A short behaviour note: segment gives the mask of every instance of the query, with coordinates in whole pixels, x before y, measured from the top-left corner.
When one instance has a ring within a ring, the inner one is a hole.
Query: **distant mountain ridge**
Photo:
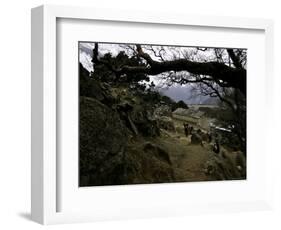
[[[177,102],[181,100],[185,102],[187,104],[200,104],[213,105],[217,105],[219,101],[219,99],[214,97],[198,95],[194,95],[196,94],[192,91],[192,86],[186,85],[184,86],[172,86],[166,89],[160,89],[159,92],[169,97],[175,101]]]

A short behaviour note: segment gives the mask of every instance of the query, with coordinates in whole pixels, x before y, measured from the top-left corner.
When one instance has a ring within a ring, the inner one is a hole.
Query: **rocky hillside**
[[[129,89],[124,86],[115,87],[89,78],[89,74],[84,68],[80,66],[80,76],[82,76],[80,82],[80,186],[120,184],[145,183],[170,182],[174,180],[174,174],[168,154],[164,149],[145,139],[154,138],[160,136],[160,130],[155,119],[153,117],[153,108],[151,104],[147,103],[138,94],[134,95]]]
[[[159,93],[148,90],[133,88],[124,83],[107,82],[90,77],[90,73],[80,65],[80,154],[79,158],[80,174],[80,186],[109,185],[148,183],[213,180],[220,179],[245,179],[245,164],[237,162],[237,154],[225,149],[218,154],[214,154],[212,150],[212,142],[204,140],[202,133],[206,134],[205,130],[201,133],[192,133],[188,136],[184,133],[183,122],[173,118],[172,112],[179,108],[189,109],[182,101],[177,103],[165,96],[161,96]],[[194,126],[194,131],[199,128]]]

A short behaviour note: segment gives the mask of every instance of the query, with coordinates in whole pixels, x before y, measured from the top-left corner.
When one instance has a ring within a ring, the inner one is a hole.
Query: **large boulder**
[[[122,174],[120,171],[120,165],[122,165],[122,159],[127,141],[127,131],[117,112],[112,110],[97,100],[92,98],[82,97],[80,99],[80,155],[80,185],[96,185],[109,184],[122,183],[123,179]]]
[[[156,157],[163,161],[164,161],[169,164],[172,165],[169,154],[166,150],[159,146],[155,144],[148,142],[144,144],[143,149],[146,155],[147,154],[154,155]]]
[[[157,119],[157,120],[159,128],[163,129],[167,131],[175,132],[176,128],[175,130],[175,126],[174,123],[171,117],[162,116]]]
[[[200,134],[196,133],[193,133],[191,136],[191,144],[202,144],[202,136],[201,138]]]
[[[127,146],[127,152],[126,156],[130,163],[127,168],[128,183],[132,184],[136,184],[143,183],[143,184],[150,183],[164,183],[171,182],[175,181],[174,171],[171,160],[170,161],[169,153],[159,146],[150,142],[146,142],[144,143],[140,142],[135,144]]]
[[[212,157],[205,163],[204,168],[205,174],[209,176],[212,180],[233,180],[246,179],[246,161],[245,157],[242,152],[238,151],[239,152],[229,152],[225,150],[223,150],[218,154],[212,154]]]
[[[148,108],[143,104],[135,104],[133,107],[132,111],[129,114],[131,120],[135,125],[139,133],[140,134],[145,137],[156,137],[160,135],[160,131],[158,126],[157,123],[156,119],[154,119],[149,108]]]
[[[125,124],[124,120],[120,119],[120,113],[112,109],[95,99],[86,97],[80,97],[80,154],[79,158],[80,164],[80,186],[111,185],[145,183],[151,183],[172,182],[174,179],[174,174],[169,155],[165,150],[155,144],[147,143],[143,143],[142,137],[132,144],[129,140],[130,130]],[[147,127],[152,127],[146,121]]]

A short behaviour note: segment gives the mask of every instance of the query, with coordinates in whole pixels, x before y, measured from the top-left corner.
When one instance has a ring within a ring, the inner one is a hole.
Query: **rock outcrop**
[[[157,121],[153,117],[149,109],[140,99],[132,100],[127,100],[129,92],[119,89],[111,89],[111,92],[104,84],[92,79],[88,79],[82,85],[84,96],[80,96],[80,144],[79,166],[80,168],[80,186],[111,185],[146,183],[151,183],[172,182],[174,178],[174,173],[168,153],[160,147],[153,144],[145,143],[143,138],[156,137],[160,135],[160,131]],[[87,91],[87,84],[91,84],[90,89],[95,89],[95,91]],[[135,136],[133,143],[129,140]]]
[[[206,163],[204,167],[205,169],[205,173],[210,176],[213,180],[231,180],[246,179],[246,161],[245,157],[242,152],[229,152],[225,150],[223,150],[218,154],[213,154],[213,158],[212,156]]]
[[[201,136],[197,133],[193,133],[191,136],[191,144],[202,144],[202,140]]]
[[[79,142],[80,149],[80,185],[96,185],[122,183],[122,182],[127,179],[122,177],[122,161],[127,141],[127,131],[117,112],[115,112],[94,98],[80,97],[80,144]]]
[[[157,120],[159,128],[161,128],[168,131],[174,132],[176,131],[174,123],[171,117],[162,116],[157,119]]]

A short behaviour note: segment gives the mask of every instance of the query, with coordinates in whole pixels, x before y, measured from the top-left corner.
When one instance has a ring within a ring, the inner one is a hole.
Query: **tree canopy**
[[[99,43],[95,43],[95,47],[93,50],[93,58],[92,60],[95,66],[102,65],[107,67],[111,72],[115,74],[117,81],[123,76],[129,78],[139,76],[139,79],[146,76],[151,76],[161,74],[165,74],[166,78],[172,83],[184,84],[193,83],[203,83],[212,89],[215,85],[221,88],[231,88],[238,89],[242,94],[246,96],[246,50],[242,49],[218,48],[203,48],[197,47],[193,53],[181,49],[181,47],[176,47],[139,45],[128,45],[124,48],[131,51],[131,56],[129,59],[125,52],[120,52],[116,58],[120,59],[120,55],[127,57],[124,62],[120,61],[118,63],[114,62],[105,55],[102,57],[99,56]],[[171,51],[172,48],[174,51],[172,57],[168,57],[167,53]]]

